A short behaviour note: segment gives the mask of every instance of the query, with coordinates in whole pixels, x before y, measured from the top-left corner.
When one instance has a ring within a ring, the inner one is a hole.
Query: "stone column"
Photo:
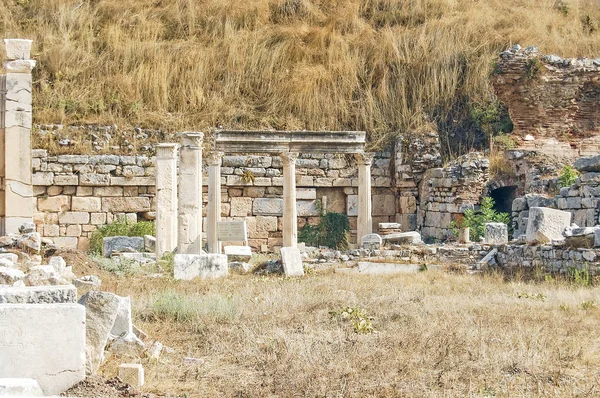
[[[199,132],[186,132],[182,134],[182,142],[180,150],[179,179],[178,232],[178,254],[202,254],[202,151],[203,133]]]
[[[297,247],[297,219],[296,196],[296,175],[295,162],[299,154],[296,152],[288,152],[280,154],[280,155],[283,160],[283,197],[284,201],[283,212],[283,247]]]
[[[34,204],[32,181],[31,141],[32,115],[32,70],[37,62],[30,59],[31,40],[15,39],[4,39],[7,59],[3,63],[6,73],[1,89],[4,95],[2,107],[2,120],[1,124],[2,132],[0,152],[2,157],[0,161],[0,174],[4,196],[1,200],[0,213],[4,218],[0,229],[2,234],[11,233],[17,233],[19,226],[26,222],[33,222]]]
[[[357,231],[357,244],[360,246],[361,238],[366,235],[372,233],[372,210],[371,193],[371,165],[374,157],[373,153],[355,154],[358,164],[358,208]]]
[[[223,154],[222,152],[212,152],[207,155],[208,173],[208,195],[207,228],[206,227],[208,248],[209,253],[220,254],[221,252],[221,246],[218,237],[217,231],[218,223],[221,219],[221,161]]]
[[[155,250],[157,259],[161,258],[165,252],[173,252],[177,246],[177,157],[177,144],[166,143],[156,144],[156,246]]]

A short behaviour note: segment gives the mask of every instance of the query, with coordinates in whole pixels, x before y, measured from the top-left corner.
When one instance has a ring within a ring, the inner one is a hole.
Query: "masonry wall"
[[[539,268],[547,272],[567,273],[572,269],[576,269],[580,270],[587,266],[592,274],[597,274],[600,269],[600,249],[586,249],[582,248],[576,249],[553,246],[507,245],[499,247],[496,259],[500,266],[508,268]]]

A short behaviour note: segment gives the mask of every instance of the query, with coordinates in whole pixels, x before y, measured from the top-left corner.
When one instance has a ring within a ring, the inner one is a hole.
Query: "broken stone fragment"
[[[39,253],[41,249],[41,235],[37,232],[31,232],[33,233],[28,233],[22,236],[17,242],[18,247],[23,250],[29,253]]]
[[[555,240],[564,240],[563,232],[570,225],[572,216],[570,212],[563,211],[544,207],[531,207],[529,210],[529,215],[526,233],[526,243],[540,244],[549,243]]]
[[[15,268],[9,267],[0,266],[0,284],[8,285],[12,285],[12,284],[25,278],[25,274],[20,270]]]
[[[122,252],[140,252],[144,250],[144,237],[139,237],[116,236],[112,237],[107,237],[103,238],[102,253],[104,257],[110,257],[113,253]]]

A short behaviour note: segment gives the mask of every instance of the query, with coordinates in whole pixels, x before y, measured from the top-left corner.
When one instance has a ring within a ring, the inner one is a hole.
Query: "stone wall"
[[[591,273],[597,273],[600,268],[600,249],[588,249],[580,248],[576,249],[557,246],[504,245],[498,248],[498,253],[495,258],[500,266],[508,268],[540,268],[547,272],[552,272],[565,273],[572,269],[581,269],[587,266]]]

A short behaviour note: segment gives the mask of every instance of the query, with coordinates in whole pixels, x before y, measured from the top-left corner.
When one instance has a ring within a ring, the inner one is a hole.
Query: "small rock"
[[[36,231],[36,225],[32,222],[28,222],[23,224],[19,227],[19,231],[22,235],[23,234],[31,233]]]
[[[15,268],[9,267],[0,266],[0,284],[11,285],[18,281],[22,280],[26,275],[20,270]]]

